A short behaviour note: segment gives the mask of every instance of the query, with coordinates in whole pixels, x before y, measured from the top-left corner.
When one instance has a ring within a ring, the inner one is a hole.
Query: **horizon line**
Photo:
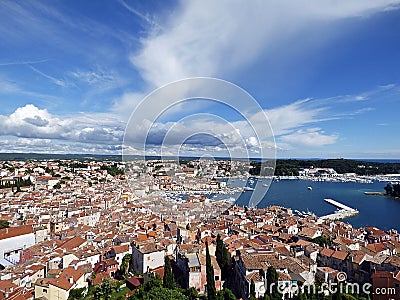
[[[246,159],[253,160],[269,160],[273,159],[278,160],[327,160],[331,159],[356,160],[400,160],[400,158],[376,158],[372,157],[368,158],[346,157],[279,157],[275,158],[245,157],[236,157],[217,156],[213,157],[210,157],[210,159],[227,160],[227,159],[240,160]],[[37,155],[44,156],[48,155],[63,156],[101,156],[124,157],[122,156],[131,157],[135,157],[139,158],[144,156],[139,155],[129,154],[119,154],[97,153],[63,153],[41,152],[0,152],[0,155]],[[192,155],[194,156],[183,155],[178,158],[202,158],[202,156]],[[161,158],[161,155],[145,155],[145,157],[154,157]],[[175,158],[175,156],[165,156],[162,158]]]

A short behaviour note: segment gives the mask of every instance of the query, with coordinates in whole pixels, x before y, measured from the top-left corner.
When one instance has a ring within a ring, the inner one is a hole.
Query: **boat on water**
[[[303,213],[298,210],[295,210],[295,212],[298,216],[302,217],[303,215]]]
[[[310,186],[307,187],[308,190],[312,190],[312,187]]]
[[[248,187],[244,187],[243,190],[246,191],[254,191],[254,188]]]

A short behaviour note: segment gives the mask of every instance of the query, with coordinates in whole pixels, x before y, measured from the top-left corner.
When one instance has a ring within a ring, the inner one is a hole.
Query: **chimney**
[[[74,282],[73,277],[70,277],[69,280],[69,281],[72,285]]]

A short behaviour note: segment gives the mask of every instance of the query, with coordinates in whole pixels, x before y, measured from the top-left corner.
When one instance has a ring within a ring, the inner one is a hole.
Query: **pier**
[[[323,200],[339,208],[340,209],[347,210],[351,210],[349,211],[353,210],[356,211],[356,210],[339,202],[329,198],[326,198]]]
[[[329,203],[337,207],[338,209],[337,211],[331,214],[323,216],[319,218],[319,223],[321,223],[326,220],[334,221],[335,220],[339,220],[351,217],[358,214],[359,212],[358,210],[345,205],[339,202],[329,198],[325,198],[324,201]]]

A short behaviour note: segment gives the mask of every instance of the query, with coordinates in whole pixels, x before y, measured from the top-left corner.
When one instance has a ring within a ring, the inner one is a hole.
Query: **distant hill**
[[[366,160],[344,159],[277,159],[276,166],[275,175],[298,175],[298,170],[302,168],[317,167],[322,167],[333,168],[339,173],[356,173],[359,175],[372,175],[383,174],[400,173],[400,164],[397,159],[393,161],[385,160]],[[6,161],[17,160],[21,161],[32,160],[66,160],[89,161],[122,161],[122,155],[76,154],[56,154],[34,153],[0,153],[0,161]],[[257,174],[257,168],[260,164],[260,159],[251,159],[255,168],[253,171]],[[201,157],[180,157],[180,160],[185,161],[198,159]],[[148,156],[147,159],[160,159],[160,156]],[[226,157],[214,158],[220,160],[229,160],[230,158]],[[129,156],[130,159],[139,159],[139,156]]]
[[[121,155],[104,155],[82,154],[57,154],[35,153],[0,153],[0,161],[9,161],[14,160],[18,161],[35,160],[72,160],[83,161],[87,160],[106,161],[106,160],[113,161],[121,161]]]
[[[400,163],[396,162],[390,162],[384,161],[380,162],[376,161],[361,160],[347,159],[322,159],[318,160],[296,159],[287,159],[283,160],[277,160],[275,174],[278,175],[297,175],[300,168],[309,168],[312,166],[315,168],[333,168],[339,173],[355,173],[359,175],[368,175],[389,174],[400,173]]]

